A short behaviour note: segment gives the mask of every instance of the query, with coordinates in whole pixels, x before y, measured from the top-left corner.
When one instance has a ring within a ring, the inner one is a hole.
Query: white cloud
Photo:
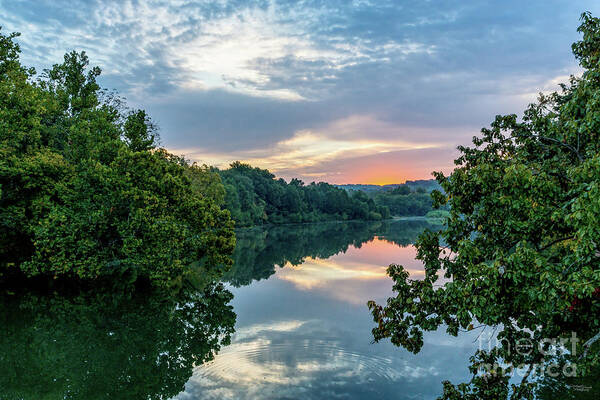
[[[254,96],[272,97],[284,100],[306,100],[299,88],[283,86],[272,81],[273,75],[286,74],[280,67],[272,68],[274,62],[290,57],[300,62],[317,62],[326,69],[334,71],[369,62],[389,62],[391,57],[402,57],[417,53],[432,53],[434,47],[408,41],[376,43],[358,38],[349,41],[343,37],[316,37],[311,33],[313,27],[327,11],[323,9],[305,9],[301,7],[284,7],[271,0],[267,7],[249,6],[230,12],[207,11],[207,7],[214,7],[214,3],[203,2],[193,3],[185,1],[169,2],[154,0],[134,2],[128,0],[119,2],[95,2],[91,9],[73,7],[72,11],[73,26],[53,19],[46,24],[32,24],[25,18],[6,13],[7,25],[12,29],[23,31],[22,43],[31,48],[40,48],[39,37],[51,40],[34,54],[32,62],[48,66],[60,60],[63,52],[74,48],[88,51],[94,63],[99,64],[111,75],[127,77],[160,65],[168,69],[167,83],[186,89],[199,90],[221,88]],[[135,76],[131,92],[141,98],[152,83],[154,76]],[[326,78],[335,78],[333,71]]]
[[[201,148],[169,148],[172,153],[184,155],[194,161],[225,168],[232,162],[238,160],[276,173],[281,170],[297,170],[333,161],[405,150],[414,150],[438,148],[447,144],[442,141],[437,141],[430,139],[437,134],[434,130],[415,127],[404,127],[382,121],[371,115],[353,115],[346,118],[336,120],[320,128],[296,131],[291,138],[282,140],[268,147],[252,150],[240,150],[217,153]],[[316,178],[322,174],[312,174]],[[413,140],[402,139],[408,136]],[[438,131],[437,136],[443,136]]]

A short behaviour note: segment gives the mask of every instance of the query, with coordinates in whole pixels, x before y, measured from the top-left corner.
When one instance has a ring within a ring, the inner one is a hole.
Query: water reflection
[[[371,344],[372,321],[364,303],[371,298],[383,303],[390,294],[392,282],[384,272],[389,263],[403,263],[415,278],[423,273],[421,265],[415,260],[414,240],[424,228],[438,229],[423,220],[368,223],[333,223],[252,229],[239,232],[234,267],[225,278],[226,284],[197,280],[194,288],[183,288],[174,293],[159,293],[122,287],[88,290],[10,290],[0,285],[0,399],[255,399],[312,399],[335,398],[358,399],[434,399],[441,393],[441,380],[468,381],[468,358],[476,348],[477,331],[454,338],[442,331],[425,334],[423,351],[416,356],[386,343]],[[597,398],[597,392],[568,392],[564,382],[547,381],[541,399]],[[595,378],[570,383],[586,387],[595,385]]]
[[[277,267],[283,267],[287,265],[296,266],[303,264],[308,259],[325,259],[340,253],[345,254],[349,249],[353,254],[352,258],[358,262],[361,259],[354,257],[360,253],[352,249],[360,249],[376,237],[403,247],[411,245],[419,234],[426,228],[435,229],[440,227],[423,220],[406,220],[403,221],[353,222],[277,226],[268,228],[256,228],[241,230],[236,233],[237,244],[234,256],[234,266],[224,279],[236,287],[247,285],[256,280],[266,279],[275,273]],[[370,254],[365,254],[369,262],[383,268],[390,263],[391,257],[384,256],[378,259],[372,257],[374,253],[393,252],[400,247],[392,246],[381,246],[377,249],[376,244],[372,244]],[[401,260],[415,266],[414,257],[407,258]],[[399,259],[392,259],[394,263]]]
[[[177,293],[161,294],[146,290],[139,290],[126,295],[129,291],[115,289],[84,291],[69,289],[53,290],[23,290],[19,293],[3,287],[0,293],[0,399],[163,399],[177,395],[191,376],[194,366],[212,359],[221,346],[227,344],[235,323],[235,315],[229,303],[233,296],[220,283],[210,283],[200,290],[182,290]]]
[[[391,262],[405,263],[417,277],[423,270],[414,259],[415,251],[411,244],[424,228],[440,228],[423,221],[398,221],[393,222],[327,224],[280,227],[263,230],[249,230],[239,236],[235,267],[227,277],[235,296],[233,302],[238,319],[231,345],[221,351],[214,361],[198,367],[178,399],[320,399],[324,398],[423,399],[435,398],[440,392],[442,379],[466,379],[468,357],[474,348],[473,335],[450,339],[442,332],[429,335],[423,352],[415,356],[385,343],[371,344],[372,322],[365,306],[367,299],[385,300],[391,293],[391,281],[384,271]]]

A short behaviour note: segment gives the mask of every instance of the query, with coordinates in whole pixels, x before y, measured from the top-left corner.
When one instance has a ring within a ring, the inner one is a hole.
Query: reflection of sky
[[[386,342],[372,344],[370,331],[373,325],[365,303],[370,299],[384,301],[391,293],[391,281],[385,273],[386,265],[393,262],[405,265],[416,278],[423,272],[419,264],[414,260],[415,250],[412,246],[402,248],[386,241],[376,238],[358,248],[351,247],[344,253],[340,253],[325,260],[309,258],[302,265],[295,267],[288,265],[280,269],[269,279],[233,290],[235,295],[233,304],[239,319],[231,345],[223,349],[213,362],[197,367],[185,390],[177,399],[211,399],[374,398],[428,399],[437,397],[441,389],[441,381],[447,379],[455,381],[466,378],[468,357],[474,349],[473,337],[450,338],[443,331],[426,335],[424,348],[420,354],[413,355]]]
[[[364,305],[368,300],[375,299],[383,302],[391,293],[392,282],[386,274],[387,266],[392,263],[398,263],[404,265],[414,278],[423,275],[423,270],[420,263],[414,259],[416,252],[414,246],[400,247],[376,238],[371,241],[363,244],[360,248],[351,247],[344,253],[337,254],[325,260],[320,259],[308,258],[301,266],[295,267],[288,265],[277,273],[276,278],[291,282],[299,290],[308,290],[322,293],[327,296],[357,305]]]

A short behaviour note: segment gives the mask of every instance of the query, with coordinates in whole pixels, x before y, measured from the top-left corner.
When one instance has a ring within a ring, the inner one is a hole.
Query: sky
[[[581,73],[569,47],[580,37],[576,31],[583,10],[600,16],[600,1],[517,0],[328,1],[251,1],[128,0],[116,1],[80,0],[0,0],[0,23],[4,32],[19,31],[23,62],[39,71],[61,61],[65,51],[85,50],[92,64],[102,67],[101,86],[119,91],[131,107],[146,109],[160,127],[161,145],[196,162],[225,167],[236,159],[270,170],[279,177],[336,183],[400,183],[408,179],[430,179],[432,171],[452,171],[457,145],[466,145],[498,114],[521,113],[540,91],[552,91],[570,75]]]

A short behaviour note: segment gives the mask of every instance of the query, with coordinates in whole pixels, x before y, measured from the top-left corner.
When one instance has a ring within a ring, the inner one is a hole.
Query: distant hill
[[[403,184],[389,184],[385,185],[365,184],[350,184],[332,185],[350,192],[355,191],[362,191],[366,193],[372,193],[391,190],[401,186],[408,186],[413,192],[420,188],[424,189],[426,192],[430,192],[434,190],[441,190],[441,188],[437,181],[433,179],[427,180],[408,180]]]

